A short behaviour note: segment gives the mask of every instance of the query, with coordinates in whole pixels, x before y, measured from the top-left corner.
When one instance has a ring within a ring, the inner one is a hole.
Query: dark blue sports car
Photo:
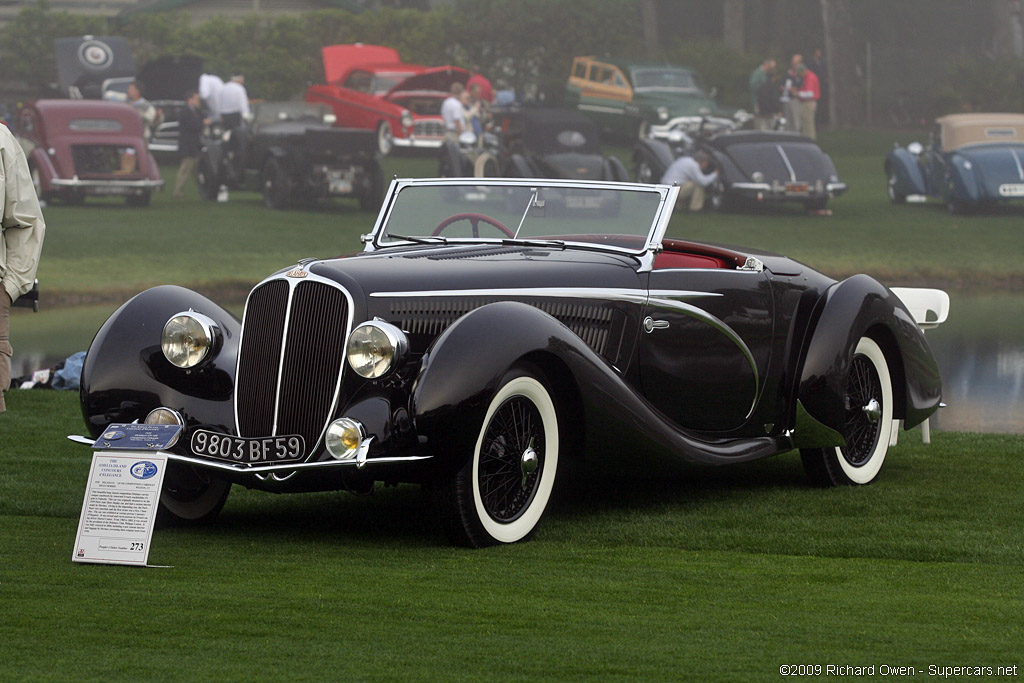
[[[887,156],[884,167],[888,180],[888,194],[893,203],[902,204],[908,201],[924,202],[927,197],[941,198],[952,213],[962,213],[988,206],[993,206],[1024,198],[1024,114],[985,113],[952,114],[936,120],[937,126],[927,147],[913,142],[905,148],[897,146]]]

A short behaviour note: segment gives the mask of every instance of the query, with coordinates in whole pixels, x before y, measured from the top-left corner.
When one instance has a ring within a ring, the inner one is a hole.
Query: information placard
[[[157,452],[119,450],[94,452],[72,559],[76,562],[146,566],[159,499],[166,467],[167,455]]]

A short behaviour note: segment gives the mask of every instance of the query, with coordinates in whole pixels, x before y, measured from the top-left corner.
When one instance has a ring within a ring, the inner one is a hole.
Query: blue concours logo
[[[130,471],[132,476],[138,479],[147,479],[156,475],[157,471],[157,466],[153,463],[149,461],[139,461],[131,466]]]

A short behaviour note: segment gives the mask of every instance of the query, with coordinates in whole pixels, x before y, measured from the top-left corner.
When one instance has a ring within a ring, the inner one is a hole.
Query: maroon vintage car
[[[144,206],[149,204],[152,191],[161,189],[163,183],[157,165],[144,140],[141,118],[132,106],[121,103],[91,100],[54,100],[37,100],[23,108],[18,117],[18,137],[26,152],[37,195],[44,200],[59,199],[69,203],[80,203],[88,196],[124,196],[129,205]]]
[[[338,127],[367,129],[377,131],[378,152],[386,156],[393,147],[408,148],[439,148],[444,138],[444,128],[440,113],[441,105],[454,81],[466,83],[470,75],[467,70],[451,66],[429,67],[401,62],[397,51],[390,47],[359,44],[345,44],[322,47],[326,84],[314,85],[307,88],[306,101],[330,104],[336,114]]]

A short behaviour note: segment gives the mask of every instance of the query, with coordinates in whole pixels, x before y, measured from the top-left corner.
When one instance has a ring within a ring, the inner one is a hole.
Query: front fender
[[[512,177],[529,178],[536,177],[537,174],[523,155],[519,154],[514,154],[510,157],[509,164],[509,171],[506,175]]]
[[[675,156],[670,145],[663,141],[651,138],[642,138],[635,147],[633,157],[634,165],[638,165],[642,161],[647,163],[651,169],[654,182],[659,182],[666,170],[675,160]]]
[[[884,167],[887,173],[895,174],[896,182],[894,189],[897,195],[922,195],[927,194],[927,184],[916,157],[903,147],[893,149],[887,156]]]
[[[588,454],[616,458],[645,452],[664,464],[719,464],[749,460],[773,454],[781,450],[775,439],[768,437],[729,441],[707,441],[675,425],[651,405],[609,365],[568,328],[547,313],[521,302],[501,302],[480,307],[460,318],[437,339],[425,357],[412,394],[412,411],[416,428],[446,467],[459,466],[474,446],[488,404],[505,372],[523,359],[544,368],[552,392],[564,400],[577,401],[579,405],[561,405],[561,414],[575,419],[567,420],[566,430],[574,435],[583,434]]]
[[[178,286],[160,286],[142,292],[118,308],[101,327],[90,345],[83,368],[80,395],[83,416],[90,433],[95,437],[110,423],[140,421],[154,408],[164,406],[180,411],[190,424],[208,424],[226,428],[234,423],[232,401],[240,323],[234,315],[200,294]],[[223,335],[221,347],[212,361],[195,370],[188,371],[175,367],[162,355],[160,339],[164,324],[175,314],[190,309],[205,314],[218,323]]]
[[[36,147],[31,153],[28,158],[29,163],[37,170],[41,183],[41,190],[44,194],[51,190],[51,181],[58,176],[52,160],[42,147]]]
[[[803,359],[797,395],[806,413],[820,424],[838,432],[844,425],[846,384],[851,359],[859,338],[871,336],[883,350],[892,376],[894,399],[893,417],[904,419],[908,428],[921,422],[937,409],[941,393],[941,380],[937,364],[920,330],[909,312],[896,295],[868,275],[856,275],[834,285],[826,292]],[[802,441],[799,427],[795,439],[799,446],[832,446],[840,443],[813,443]]]

